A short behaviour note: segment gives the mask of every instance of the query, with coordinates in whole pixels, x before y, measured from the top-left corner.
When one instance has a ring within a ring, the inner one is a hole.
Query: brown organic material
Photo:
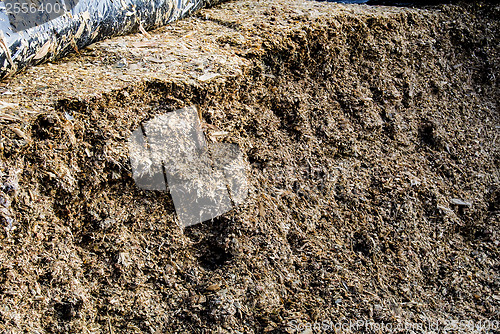
[[[57,63],[35,67],[20,76],[1,83],[0,176],[0,216],[4,229],[0,234],[0,331],[68,333],[230,333],[293,332],[293,324],[366,320],[382,323],[464,320],[480,321],[499,319],[499,123],[498,104],[500,9],[493,4],[451,5],[422,9],[359,6],[287,0],[271,1],[244,0],[201,11],[197,16],[150,33],[116,38],[95,45]],[[250,195],[242,205],[213,221],[180,230],[170,196],[167,192],[139,190],[135,185],[128,160],[127,139],[140,124],[158,115],[194,104],[200,112],[207,140],[238,144],[249,163],[248,178]],[[454,198],[471,205],[452,204]]]

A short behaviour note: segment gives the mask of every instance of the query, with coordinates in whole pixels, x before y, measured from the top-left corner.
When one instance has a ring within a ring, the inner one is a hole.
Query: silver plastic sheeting
[[[4,0],[0,5],[0,80],[29,66],[55,59],[103,39],[136,31],[142,27],[146,30],[164,25],[184,17],[201,7],[219,2],[219,0]]]

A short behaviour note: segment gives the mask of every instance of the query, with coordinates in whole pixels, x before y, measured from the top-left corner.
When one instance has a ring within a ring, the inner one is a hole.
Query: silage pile
[[[60,62],[38,67],[2,84],[3,125],[0,131],[2,230],[0,242],[0,329],[7,332],[209,333],[293,332],[297,324],[336,323],[361,320],[391,324],[455,320],[491,321],[499,318],[499,144],[498,85],[500,9],[491,4],[451,5],[422,9],[375,7],[284,0],[276,1],[240,1],[201,11],[197,16],[145,36],[137,35],[106,41]],[[243,205],[215,220],[181,230],[167,192],[139,190],[132,180],[126,140],[143,121],[194,104],[200,111],[208,141],[238,144],[248,162],[249,197]]]

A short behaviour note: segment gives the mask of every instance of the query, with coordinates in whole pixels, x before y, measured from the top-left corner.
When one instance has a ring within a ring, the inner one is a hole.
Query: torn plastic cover
[[[222,0],[4,0],[0,5],[0,78],[4,78],[32,65],[55,59],[103,39],[136,31],[140,25],[147,30],[164,25],[186,16],[203,6],[214,4]]]

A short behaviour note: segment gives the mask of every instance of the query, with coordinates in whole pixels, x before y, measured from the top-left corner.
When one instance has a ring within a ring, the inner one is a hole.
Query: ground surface
[[[151,33],[107,40],[57,63],[38,66],[1,84],[0,145],[1,196],[0,271],[0,331],[7,333],[35,332],[64,333],[227,333],[296,332],[301,324],[336,324],[359,320],[390,324],[440,322],[442,330],[450,320],[499,321],[500,303],[499,280],[499,123],[498,104],[500,8],[493,5],[444,6],[422,9],[359,6],[287,0],[267,1],[236,1],[199,12],[196,16]],[[249,163],[250,196],[243,205],[216,220],[181,230],[169,193],[140,191],[132,181],[126,139],[143,121],[190,104],[199,107],[209,140],[239,144]],[[373,327],[353,331],[376,332]]]

